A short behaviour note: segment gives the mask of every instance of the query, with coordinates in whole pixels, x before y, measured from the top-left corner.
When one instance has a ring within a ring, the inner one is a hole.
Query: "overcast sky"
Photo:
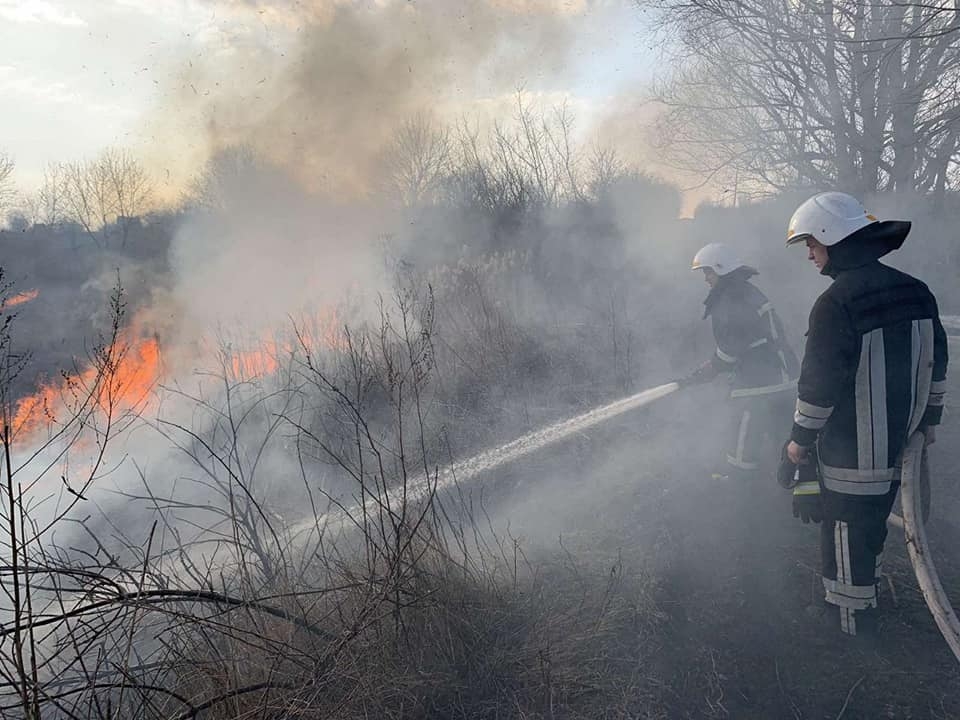
[[[239,74],[266,90],[279,72],[277,64],[293,52],[306,25],[323,22],[332,5],[363,4],[373,14],[392,4],[417,4],[417,0],[315,0],[311,2],[238,0],[0,0],[0,147],[15,157],[19,184],[28,189],[36,185],[45,162],[84,159],[111,145],[129,147],[148,157],[156,172],[182,174],[189,162],[177,164],[171,156],[196,154],[189,160],[202,159],[202,148],[190,136],[202,136],[206,110],[184,106],[185,93],[201,96],[216,93],[227,74]],[[487,83],[470,77],[443,88],[436,104],[470,112],[479,107],[498,107],[499,97],[520,86],[535,96],[569,99],[578,114],[581,128],[592,127],[597,115],[638,90],[651,73],[654,54],[649,50],[642,12],[628,0],[476,0],[488,4],[510,24],[558,23],[570,30],[560,66],[534,63],[496,71],[496,81]],[[195,67],[203,67],[207,86],[196,87]],[[267,94],[250,90],[250,103]]]

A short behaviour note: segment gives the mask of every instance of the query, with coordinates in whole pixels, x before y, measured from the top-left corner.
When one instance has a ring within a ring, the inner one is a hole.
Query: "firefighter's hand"
[[[789,460],[795,465],[807,464],[808,460],[808,448],[801,446],[794,441],[791,440],[788,444],[786,450]]]
[[[936,441],[936,426],[929,426],[924,429],[925,442],[925,446],[933,445]]]
[[[718,374],[709,360],[699,366],[692,372],[679,381],[681,387],[706,383],[712,380]]]
[[[791,461],[787,455],[787,449],[789,441],[782,446],[780,461],[777,470],[777,481],[780,486],[786,489],[793,489],[797,483],[797,465]]]

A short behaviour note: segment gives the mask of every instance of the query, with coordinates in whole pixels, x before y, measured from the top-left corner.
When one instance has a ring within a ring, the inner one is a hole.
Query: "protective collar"
[[[875,261],[902,246],[911,228],[910,221],[884,221],[870,224],[853,233],[838,243],[828,247],[828,261],[821,271],[821,274],[834,277],[841,272],[863,266]]]

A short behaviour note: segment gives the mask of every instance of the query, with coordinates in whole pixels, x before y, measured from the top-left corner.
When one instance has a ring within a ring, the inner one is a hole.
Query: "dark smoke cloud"
[[[563,72],[578,14],[566,2],[474,0],[451,2],[446,0],[388,1],[378,2],[234,3],[228,7],[248,9],[251,17],[270,24],[270,31],[230,35],[219,48],[188,60],[178,77],[172,112],[202,118],[206,132],[198,152],[208,155],[229,146],[245,144],[285,167],[310,188],[352,197],[371,188],[379,150],[402,120],[428,109],[454,118],[474,102],[511,93],[519,87],[541,84]],[[182,128],[182,122],[167,117],[159,122],[169,128]]]

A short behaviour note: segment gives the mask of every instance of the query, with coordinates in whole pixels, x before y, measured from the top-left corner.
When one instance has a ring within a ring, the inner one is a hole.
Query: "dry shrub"
[[[188,420],[159,419],[153,424],[180,454],[161,478],[176,473],[178,485],[169,492],[138,466],[142,490],[127,492],[120,511],[100,522],[62,512],[51,521],[60,534],[41,529],[7,460],[5,528],[12,562],[0,568],[10,601],[0,639],[3,710],[30,718],[171,718],[634,717],[655,716],[654,684],[645,669],[659,619],[650,578],[615,559],[606,573],[579,568],[569,556],[530,561],[517,540],[495,534],[481,504],[439,473],[444,436],[431,429],[435,366],[433,293],[400,292],[382,308],[379,327],[344,331],[340,340],[319,350],[300,330],[283,368],[262,382],[236,375],[227,356],[212,377],[220,391],[175,392]],[[62,428],[95,429],[106,446],[116,407],[96,405],[59,420]],[[117,335],[100,350],[100,384],[111,386]],[[279,491],[289,507],[314,510],[283,522],[273,509]],[[95,471],[69,507],[86,503]],[[319,481],[332,472],[344,493]]]

